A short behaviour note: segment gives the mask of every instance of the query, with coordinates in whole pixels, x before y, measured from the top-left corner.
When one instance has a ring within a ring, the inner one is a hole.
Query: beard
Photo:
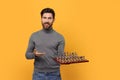
[[[43,29],[48,30],[52,28],[52,24],[48,23],[50,22],[44,22],[46,23],[42,23]]]

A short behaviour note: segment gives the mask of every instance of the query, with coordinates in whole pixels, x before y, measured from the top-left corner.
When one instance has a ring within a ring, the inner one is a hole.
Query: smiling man
[[[49,8],[46,8],[41,11],[41,21],[43,29],[33,33],[30,38],[29,41],[28,47],[26,53],[26,58],[29,59],[34,59],[34,66],[33,79],[31,80],[61,80],[60,68],[60,64],[53,60],[55,59],[52,59],[58,56],[63,55],[64,55],[64,50],[65,42],[64,37],[53,29],[53,23],[55,19],[55,13],[53,9]]]

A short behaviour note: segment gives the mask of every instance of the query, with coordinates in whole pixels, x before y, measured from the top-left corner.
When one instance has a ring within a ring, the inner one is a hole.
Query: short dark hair
[[[44,13],[50,13],[54,16],[52,17],[55,18],[55,13],[53,9],[51,8],[44,8],[41,12],[41,17],[42,17]]]

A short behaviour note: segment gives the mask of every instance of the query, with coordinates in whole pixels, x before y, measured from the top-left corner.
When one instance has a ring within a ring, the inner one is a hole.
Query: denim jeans
[[[57,72],[34,72],[33,75],[33,79],[31,80],[61,80],[61,78],[60,71],[55,71]]]

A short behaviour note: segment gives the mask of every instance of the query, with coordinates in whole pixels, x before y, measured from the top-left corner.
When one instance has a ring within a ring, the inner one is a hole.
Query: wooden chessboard
[[[82,63],[89,62],[89,60],[85,59],[85,56],[81,56],[73,55],[66,55],[68,56],[65,55],[63,56],[61,56],[54,58],[54,60],[61,64],[69,64],[78,63]]]

